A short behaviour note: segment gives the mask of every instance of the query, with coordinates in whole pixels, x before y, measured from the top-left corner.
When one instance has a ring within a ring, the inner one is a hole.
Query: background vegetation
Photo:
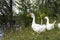
[[[4,35],[3,40],[41,40],[39,39],[44,40],[60,40],[60,36],[59,38],[60,34],[60,31],[57,27],[57,23],[60,22],[60,0],[16,0],[18,1],[10,0],[0,0],[0,24],[5,26],[1,27],[4,29]],[[43,19],[43,23],[46,23],[46,19],[45,21],[44,17],[47,16],[51,19],[50,22],[51,24],[55,19],[57,21],[55,26],[56,28],[55,29],[51,31],[47,31],[43,33],[37,35],[37,33],[33,32],[32,28],[29,26],[31,26],[32,18],[30,16],[26,16],[31,12],[33,12],[35,14],[36,18],[36,23],[40,23],[39,24],[41,23],[41,19]],[[14,12],[18,10],[15,9],[14,11],[13,9],[14,7],[18,7],[16,8],[20,11],[18,13]],[[21,28],[17,31],[16,32],[16,28]],[[9,24],[8,25],[8,23],[9,23]],[[18,25],[19,25],[19,26],[18,27]],[[6,29],[5,30],[5,28],[6,28]],[[11,28],[12,28],[12,29],[11,30]],[[10,30],[9,31],[9,29],[10,29]]]

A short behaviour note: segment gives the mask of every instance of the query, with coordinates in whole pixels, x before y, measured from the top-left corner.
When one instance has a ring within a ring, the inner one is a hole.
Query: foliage
[[[58,17],[59,13],[59,9],[60,11],[59,6],[59,0],[38,0],[32,1],[32,4],[30,0],[20,0],[19,2],[15,2],[19,5],[18,8],[20,11],[20,13],[19,14],[23,13],[24,19],[21,19],[26,21],[24,22],[26,26],[27,23],[27,21],[28,23],[31,19],[28,19],[26,15],[30,12],[32,11],[35,15],[37,20],[35,21],[40,22],[42,18],[44,21],[44,17],[47,16],[51,17],[52,18],[53,16],[53,19],[56,18],[56,20],[59,16]],[[58,10],[57,8],[58,6]],[[27,10],[28,10],[28,11],[27,12]],[[22,15],[20,15],[20,16],[21,16]],[[27,26],[28,26],[28,25],[27,24]],[[29,20],[29,21],[28,21],[28,20]]]
[[[18,8],[20,12],[19,12],[18,16],[14,16],[19,19],[16,19],[16,21],[18,21],[18,22],[21,21],[23,23],[23,25],[25,25],[25,26],[29,26],[30,24],[29,23],[31,22],[32,19],[30,17],[27,17],[28,14],[29,14],[29,12],[31,12],[32,11],[35,15],[36,16],[36,21],[37,23],[41,21],[41,19],[43,19],[43,21],[45,16],[49,16],[52,19],[52,18],[54,19],[55,17],[58,20],[58,19],[60,20],[59,18],[60,16],[59,15],[60,15],[60,0],[19,0],[15,2],[18,4],[16,5]],[[6,22],[10,21],[11,22],[11,19],[14,19],[15,20],[12,16],[13,16],[13,14],[11,9],[12,8],[12,5],[9,6],[9,4],[6,2],[6,0],[3,1],[3,0],[0,0],[0,4],[1,6],[0,6],[0,9],[3,9],[5,11],[5,14],[4,15],[5,15]],[[0,18],[1,22],[3,21]],[[6,8],[4,8],[4,5]],[[19,6],[17,6],[17,5],[19,5]],[[11,1],[11,0],[10,0]],[[13,4],[14,5],[14,4]],[[17,14],[16,14],[17,15]],[[28,24],[27,23],[28,23]],[[29,25],[28,24],[29,24]]]

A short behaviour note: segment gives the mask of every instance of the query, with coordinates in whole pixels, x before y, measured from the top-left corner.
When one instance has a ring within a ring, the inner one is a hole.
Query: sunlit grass
[[[56,26],[53,30],[49,31],[46,30],[45,32],[39,34],[34,32],[31,27],[25,27],[27,28],[23,28],[21,29],[16,31],[12,30],[8,33],[5,32],[4,37],[1,39],[6,40],[60,40],[60,28],[59,30]]]

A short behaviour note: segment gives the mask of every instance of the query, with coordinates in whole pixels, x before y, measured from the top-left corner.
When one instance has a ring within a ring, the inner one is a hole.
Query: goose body
[[[48,30],[52,30],[54,27],[55,22],[57,21],[54,21],[54,23],[49,23],[49,18],[47,17],[44,18],[47,20],[46,25],[46,29]]]
[[[47,24],[46,26],[47,30],[52,30],[54,28],[54,24]]]
[[[58,28],[60,28],[60,23],[58,23]]]
[[[36,24],[35,21],[35,15],[32,13],[30,13],[30,15],[33,19],[32,24],[31,26],[34,31],[40,33],[40,32],[44,32],[46,27],[45,25]]]
[[[46,27],[45,26],[45,25],[36,24],[32,24],[32,29],[36,32],[44,32]]]

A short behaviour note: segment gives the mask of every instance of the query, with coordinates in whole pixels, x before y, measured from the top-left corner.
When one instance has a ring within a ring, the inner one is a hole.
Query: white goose
[[[50,30],[54,28],[54,25],[56,21],[53,21],[55,22],[51,24],[50,22],[49,24],[49,18],[47,17],[44,18],[47,20],[46,25],[47,30]]]
[[[36,24],[35,21],[35,15],[32,13],[30,13],[30,15],[33,19],[32,24],[32,29],[36,32],[41,33],[39,32],[44,32],[46,27],[45,25]]]
[[[60,28],[60,23],[58,23],[58,28]]]

